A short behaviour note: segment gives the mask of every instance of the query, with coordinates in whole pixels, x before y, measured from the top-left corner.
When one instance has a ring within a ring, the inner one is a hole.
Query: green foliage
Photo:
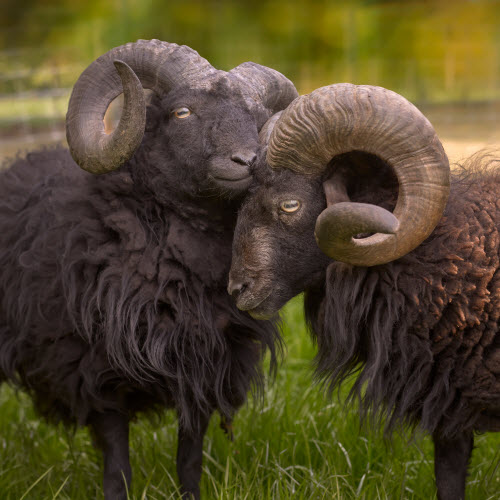
[[[116,0],[110,2],[77,0],[25,1],[4,0],[7,4],[0,19],[0,48],[25,49],[19,62],[31,64],[77,64],[80,70],[92,60],[112,47],[141,38],[157,38],[191,46],[219,68],[228,69],[246,60],[252,60],[275,68],[290,76],[302,94],[322,85],[340,81],[381,85],[395,90],[416,101],[484,100],[500,98],[500,38],[499,34],[500,4],[497,0],[443,0],[383,1],[269,0],[260,2],[221,0]],[[9,67],[17,63],[9,58]]]
[[[285,309],[286,324],[284,330],[288,348],[287,356],[274,384],[269,386],[263,406],[252,402],[240,411],[235,421],[235,441],[230,443],[218,426],[218,417],[213,417],[205,442],[202,494],[204,499],[241,500],[378,499],[413,499],[426,500],[434,498],[432,447],[429,437],[410,444],[398,435],[390,445],[376,432],[360,429],[358,416],[354,410],[346,412],[341,402],[349,387],[344,388],[340,399],[327,400],[322,392],[312,381],[311,362],[315,352],[305,330],[300,297],[293,300]],[[0,393],[0,497],[6,500],[33,499],[86,500],[90,498],[101,499],[101,458],[93,448],[86,430],[78,430],[74,435],[61,428],[48,427],[34,415],[29,399],[21,393],[18,398],[10,388],[4,386]],[[178,499],[175,465],[176,443],[176,425],[173,415],[169,413],[161,423],[143,418],[131,426],[131,456],[133,472],[133,486],[130,497],[139,500]],[[469,500],[497,499],[500,488],[500,435],[488,434],[477,437],[467,489]]]

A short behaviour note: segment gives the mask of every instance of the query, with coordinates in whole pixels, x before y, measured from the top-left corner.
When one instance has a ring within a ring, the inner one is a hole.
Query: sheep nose
[[[257,157],[256,153],[252,152],[239,152],[232,155],[231,158],[233,161],[242,165],[251,166],[255,161]]]
[[[242,293],[243,293],[248,286],[248,284],[240,280],[234,280],[230,279],[229,282],[227,290],[230,295],[235,299]]]

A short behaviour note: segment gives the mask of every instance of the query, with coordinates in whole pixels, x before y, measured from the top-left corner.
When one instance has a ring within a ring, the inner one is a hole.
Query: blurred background
[[[245,61],[250,60],[278,69],[293,81],[301,94],[334,82],[380,85],[400,93],[420,107],[433,123],[453,161],[486,146],[500,146],[500,0],[494,0],[285,0],[254,1],[248,0],[1,0],[0,35],[0,160],[37,145],[64,141],[64,117],[71,88],[81,72],[90,62],[112,47],[141,38],[156,38],[192,47],[219,69],[227,70]]]

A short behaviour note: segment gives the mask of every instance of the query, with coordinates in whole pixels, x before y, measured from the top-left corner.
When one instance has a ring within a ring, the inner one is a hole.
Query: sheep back
[[[500,172],[492,167],[488,169],[484,159],[477,157],[468,164],[462,173],[455,172],[450,200],[443,218],[431,236],[420,246],[406,256],[386,265],[369,268],[358,268],[340,263],[329,264],[324,287],[309,290],[306,295],[306,315],[318,340],[317,374],[332,387],[360,368],[350,399],[359,399],[364,413],[374,409],[375,420],[386,417],[386,430],[390,431],[398,424],[419,425],[430,433],[437,429],[445,435],[451,435],[468,429],[493,430],[499,426],[500,398],[500,337],[499,333],[500,293],[499,249],[500,241]]]

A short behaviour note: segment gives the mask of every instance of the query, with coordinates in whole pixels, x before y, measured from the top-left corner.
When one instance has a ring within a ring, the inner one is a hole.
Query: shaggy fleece
[[[127,168],[97,178],[77,168],[66,150],[57,149],[31,153],[17,160],[0,175],[0,377],[14,382],[30,393],[39,412],[50,420],[85,424],[92,411],[114,410],[133,416],[136,412],[167,407],[176,409],[185,429],[197,429],[201,415],[208,415],[216,409],[229,418],[244,401],[249,387],[262,388],[261,360],[266,347],[270,350],[273,364],[279,336],[274,323],[257,321],[237,310],[226,291],[233,228],[237,209],[229,204],[225,208],[229,215],[212,220],[201,208],[196,211],[199,217],[177,204],[159,205],[149,193],[139,193]]]
[[[447,437],[470,430],[500,430],[500,340],[499,327],[500,305],[500,203],[497,196],[500,191],[500,175],[497,162],[485,155],[473,157],[462,169],[454,171],[450,198],[444,216],[430,237],[408,255],[389,264],[367,268],[359,268],[336,262],[330,263],[323,283],[307,291],[305,302],[306,315],[318,344],[317,374],[331,389],[352,374],[358,373],[350,398],[360,400],[363,413],[385,421],[387,433],[399,425],[418,426],[431,433],[437,430]],[[385,205],[395,194],[381,189],[372,191],[367,202]]]

